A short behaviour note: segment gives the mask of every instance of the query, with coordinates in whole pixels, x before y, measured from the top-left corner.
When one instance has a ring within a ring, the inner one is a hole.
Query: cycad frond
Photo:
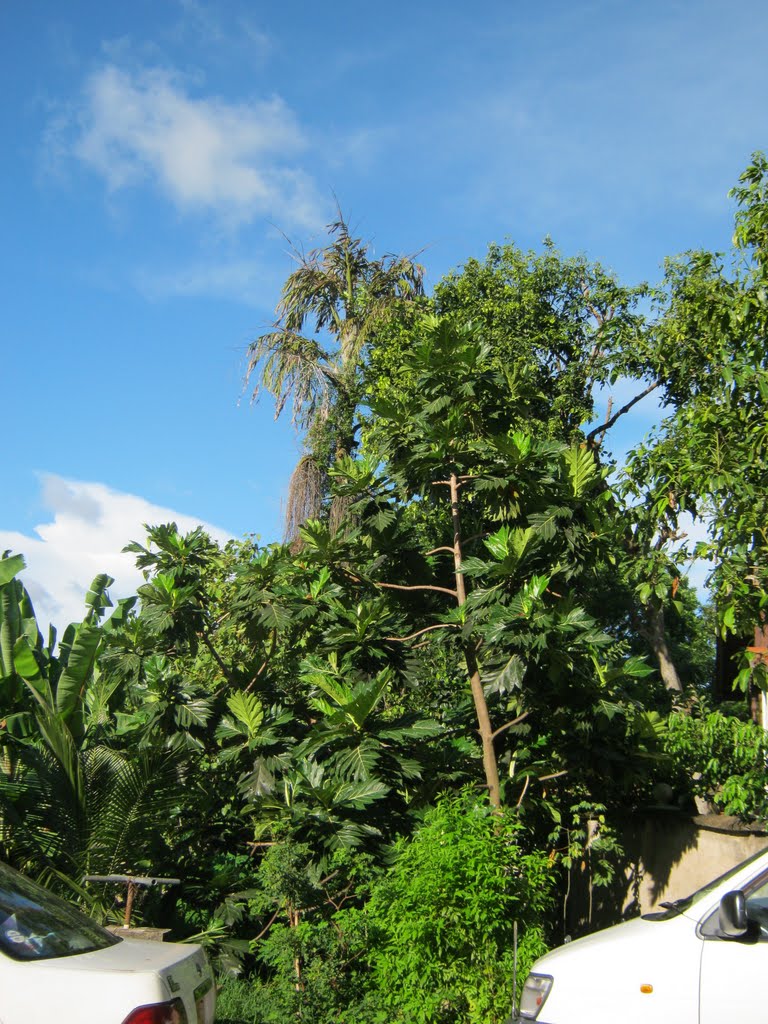
[[[166,749],[127,756],[110,748],[97,747],[79,754],[79,769],[84,781],[83,792],[77,797],[62,764],[44,748],[25,746],[12,754],[6,750],[0,773],[0,842],[4,854],[16,865],[37,874],[43,867],[56,866],[78,881],[85,873],[105,874],[136,870],[134,860],[139,850],[144,855],[156,848],[162,831],[168,827],[169,813],[182,794],[184,759],[177,753]]]
[[[59,760],[47,749],[24,744],[12,749],[4,748],[0,776],[0,840],[4,857],[16,866],[35,874],[52,861],[67,862],[75,872],[74,850],[80,847],[85,830],[85,816],[83,804],[72,788],[71,781]]]
[[[84,772],[88,781],[88,829],[87,844],[81,853],[89,872],[105,874],[136,870],[133,861],[137,851],[149,851],[157,842],[161,829],[167,827],[170,813],[181,797],[184,776],[182,755],[168,749],[142,752],[129,758],[112,749],[100,747],[84,753]]]

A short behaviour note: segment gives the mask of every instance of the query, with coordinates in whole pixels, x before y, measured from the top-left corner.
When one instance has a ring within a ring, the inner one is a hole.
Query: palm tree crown
[[[327,468],[338,458],[349,454],[354,447],[355,414],[361,397],[361,373],[366,345],[375,329],[397,304],[423,294],[423,268],[412,258],[387,255],[377,260],[369,257],[369,245],[353,235],[340,211],[337,220],[328,226],[329,245],[306,252],[293,248],[298,265],[284,283],[273,328],[250,343],[245,383],[255,401],[264,390],[274,397],[276,419],[290,404],[294,426],[305,433],[305,450],[291,478],[286,515],[286,536],[293,539],[303,521],[318,514],[327,495]]]

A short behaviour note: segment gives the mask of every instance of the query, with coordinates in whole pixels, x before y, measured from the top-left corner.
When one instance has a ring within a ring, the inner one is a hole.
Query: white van
[[[533,1020],[546,1024],[721,1024],[726,1020],[744,1024],[763,1024],[768,1018],[763,971],[768,975],[768,850],[760,852],[684,899],[661,905],[663,909],[571,942],[537,960],[525,982],[518,1010],[508,1024],[525,1024]]]

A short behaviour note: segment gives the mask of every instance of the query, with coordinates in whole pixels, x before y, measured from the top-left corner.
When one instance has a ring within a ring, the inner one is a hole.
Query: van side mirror
[[[747,934],[748,925],[745,894],[740,889],[726,893],[721,900],[719,910],[719,932],[722,937],[732,939],[740,938]]]

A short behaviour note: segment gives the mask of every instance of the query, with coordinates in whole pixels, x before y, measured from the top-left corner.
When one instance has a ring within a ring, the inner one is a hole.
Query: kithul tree
[[[362,369],[371,335],[394,308],[423,294],[423,268],[411,257],[387,255],[372,259],[369,245],[353,235],[340,211],[337,220],[328,226],[329,244],[307,252],[294,248],[292,253],[298,265],[285,281],[272,328],[249,345],[246,384],[254,400],[265,390],[274,397],[276,418],[290,406],[293,424],[304,433],[304,450],[291,478],[285,517],[285,538],[294,540],[302,523],[320,515],[328,495],[327,470],[340,458],[350,455],[355,448],[356,414],[362,395]],[[344,513],[338,502],[331,506],[331,526],[337,526]]]

